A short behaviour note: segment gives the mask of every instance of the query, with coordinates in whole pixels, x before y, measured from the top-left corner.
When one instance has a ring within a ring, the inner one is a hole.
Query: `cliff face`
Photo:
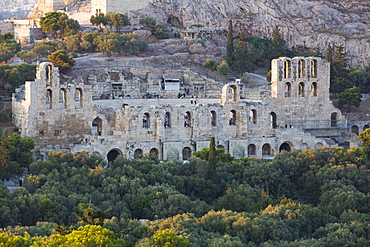
[[[328,42],[338,45],[344,45],[349,58],[352,65],[367,65],[370,61],[369,53],[370,49],[369,39],[370,19],[370,2],[366,0],[329,0],[325,1],[321,0],[166,0],[159,2],[153,2],[144,8],[130,13],[138,18],[149,16],[156,18],[158,23],[170,23],[185,27],[189,27],[195,24],[201,24],[207,27],[227,27],[228,18],[233,20],[235,32],[242,31],[250,35],[261,37],[270,37],[274,27],[279,25],[283,37],[287,42],[288,48],[304,48],[319,49],[324,53]]]

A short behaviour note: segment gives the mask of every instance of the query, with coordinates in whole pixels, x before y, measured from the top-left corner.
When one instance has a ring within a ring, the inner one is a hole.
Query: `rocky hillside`
[[[138,17],[151,16],[156,18],[158,22],[166,22],[177,24],[182,27],[189,27],[195,24],[201,24],[207,27],[215,27],[226,26],[229,18],[233,20],[235,27],[234,31],[242,31],[254,36],[265,37],[270,37],[272,30],[276,25],[280,27],[283,37],[287,42],[288,48],[304,48],[319,49],[324,53],[328,42],[338,45],[344,45],[352,65],[367,65],[370,61],[369,53],[370,49],[369,39],[370,33],[370,1],[365,0],[244,0],[166,0],[152,3],[145,8],[131,13]]]

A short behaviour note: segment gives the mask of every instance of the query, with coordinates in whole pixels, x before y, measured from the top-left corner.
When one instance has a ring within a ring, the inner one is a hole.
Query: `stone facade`
[[[339,110],[334,107],[329,98],[329,63],[316,57],[305,58],[301,57],[289,58],[283,57],[272,61],[271,95],[257,99],[248,97],[248,88],[243,88],[240,80],[226,84],[220,89],[222,98],[212,99],[206,96],[197,98],[139,99],[121,98],[101,100],[93,100],[93,85],[85,84],[79,80],[74,83],[60,83],[58,69],[50,63],[39,63],[36,81],[27,82],[13,94],[13,112],[14,122],[20,129],[22,135],[31,137],[37,142],[36,153],[41,159],[47,152],[53,150],[86,151],[100,155],[108,160],[114,160],[118,154],[130,158],[139,158],[143,154],[153,153],[161,159],[169,159],[176,158],[185,160],[191,157],[191,153],[208,146],[210,137],[214,135],[217,145],[236,157],[245,157],[252,156],[270,158],[282,150],[303,149],[311,149],[323,146],[357,146],[357,139],[349,130],[346,120]],[[241,87],[244,91],[241,98]]]

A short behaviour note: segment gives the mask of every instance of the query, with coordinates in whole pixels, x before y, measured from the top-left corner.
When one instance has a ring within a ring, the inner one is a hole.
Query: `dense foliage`
[[[77,32],[80,28],[80,26],[77,20],[72,19],[68,18],[67,14],[66,13],[58,12],[47,12],[44,16],[40,18],[40,25],[42,29],[42,31],[46,33],[51,32],[51,36],[55,38],[62,38],[66,36],[72,35],[77,33]]]
[[[8,32],[9,33],[1,34],[0,32],[0,62],[4,62],[11,58],[12,57],[19,51],[20,51],[20,44],[16,42],[13,38],[14,36],[13,34]]]
[[[174,160],[160,162],[154,159],[130,160],[119,157],[107,166],[101,158],[83,153],[72,154],[61,152],[50,153],[46,161],[39,161],[30,165],[30,175],[24,180],[24,186],[11,193],[3,186],[0,187],[0,222],[2,227],[6,227],[0,235],[0,243],[8,241],[41,241],[46,246],[52,246],[52,242],[59,241],[64,244],[85,231],[102,232],[95,235],[117,246],[124,243],[128,246],[230,246],[334,246],[366,246],[370,244],[370,196],[369,170],[370,128],[360,134],[360,140],[364,143],[364,147],[347,149],[323,147],[315,150],[284,152],[272,160],[250,158],[234,159],[212,145],[207,149],[197,152],[195,157],[184,163]],[[151,221],[140,222],[136,220],[145,218]],[[216,177],[211,171],[216,168]],[[11,227],[17,224],[24,226]]]
[[[4,88],[10,91],[11,92],[13,92],[15,88],[19,87],[24,81],[32,81],[35,79],[36,75],[36,65],[32,65],[24,63],[22,64],[16,65],[0,64],[0,80],[4,86]]]

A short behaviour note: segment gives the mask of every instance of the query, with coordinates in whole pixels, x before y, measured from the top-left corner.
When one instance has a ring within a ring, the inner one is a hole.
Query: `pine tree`
[[[326,61],[331,63],[333,58],[332,47],[329,41],[326,51],[326,55],[325,59]]]
[[[227,54],[226,55],[226,60],[229,66],[232,65],[233,59],[234,46],[233,45],[233,34],[232,21],[233,20],[229,19],[228,26],[227,40],[226,49]]]
[[[272,57],[270,58],[276,58],[285,55],[284,52],[284,50],[286,42],[285,40],[281,38],[280,30],[278,26],[277,26],[273,29],[272,36],[272,41],[271,39],[272,45],[271,50],[272,50],[271,55]]]
[[[347,89],[352,87],[353,86],[351,82],[349,80],[349,76],[350,72],[348,68],[349,67],[347,58],[346,57],[346,53],[344,52],[344,48],[341,44],[341,46],[336,46],[331,50],[334,52],[332,56],[330,68],[330,92],[335,93],[340,93]],[[330,61],[330,57],[328,57],[329,59]]]
[[[209,179],[215,183],[217,183],[216,162],[217,164],[216,155],[215,143],[215,139],[214,137],[210,137],[209,153],[208,160],[209,163],[208,172]]]

